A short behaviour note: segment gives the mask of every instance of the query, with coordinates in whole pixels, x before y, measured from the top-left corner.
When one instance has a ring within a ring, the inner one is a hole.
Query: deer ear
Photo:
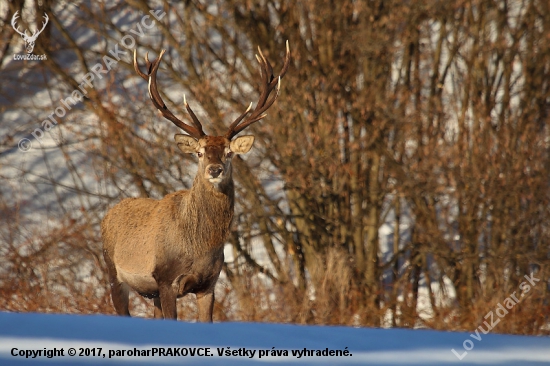
[[[241,136],[236,138],[235,140],[231,141],[230,146],[231,151],[232,151],[237,154],[244,154],[248,152],[252,148],[254,141],[254,136],[250,135],[244,135],[246,136]]]
[[[177,133],[174,137],[178,147],[182,152],[187,153],[196,153],[199,146],[198,141],[194,138],[188,135],[178,134]]]

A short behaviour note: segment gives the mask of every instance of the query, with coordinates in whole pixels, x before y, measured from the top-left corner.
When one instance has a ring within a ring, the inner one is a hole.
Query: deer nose
[[[213,165],[209,167],[208,170],[209,175],[213,178],[217,178],[223,171],[223,167],[220,165]]]

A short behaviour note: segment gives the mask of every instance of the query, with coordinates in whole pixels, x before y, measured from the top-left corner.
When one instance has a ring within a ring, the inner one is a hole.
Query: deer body
[[[198,230],[189,230],[196,220],[181,220],[186,216],[189,192],[182,191],[166,196],[163,200],[155,201],[144,199],[126,199],[112,209],[105,219],[104,228],[115,227],[113,231],[106,231],[104,235],[105,249],[115,265],[116,277],[119,282],[124,283],[145,297],[154,298],[159,296],[159,285],[155,278],[163,278],[165,282],[176,287],[178,298],[186,294],[179,292],[179,281],[182,276],[193,274],[198,282],[194,286],[188,285],[187,292],[192,293],[205,289],[196,287],[202,283],[207,290],[217,279],[212,274],[217,272],[223,262],[223,242],[229,227],[231,217],[229,201],[222,203],[226,218],[216,223],[220,229],[204,241],[211,245],[199,246],[191,234],[194,231],[204,231],[204,224],[198,223]],[[136,227],[132,233],[112,224],[112,218],[118,216],[126,217],[127,227]],[[166,266],[173,258],[178,258],[172,265]],[[116,246],[117,242],[129,244],[126,246]],[[200,211],[194,210],[193,214],[204,215]]]
[[[190,293],[202,295],[213,291],[224,261],[223,247],[233,217],[234,191],[232,179],[229,172],[224,182],[216,187],[200,174],[195,178],[193,186],[190,191],[180,191],[170,194],[158,201],[145,198],[132,198],[124,200],[113,208],[106,216],[102,224],[103,231],[105,256],[112,262],[110,270],[116,278],[114,286],[119,288],[120,296],[124,298],[126,290],[120,286],[128,286],[145,297],[154,298],[160,297],[159,286],[171,287],[175,296],[180,297]],[[121,298],[115,307],[122,307],[121,312],[127,314],[127,299]],[[117,217],[125,217],[124,225],[117,227]],[[163,308],[159,308],[154,314],[160,318]]]
[[[156,74],[163,52],[158,59],[151,63],[146,57],[148,74],[141,73],[134,52],[134,66],[139,75],[148,80],[149,94],[153,103],[160,113],[190,135],[176,134],[175,138],[178,148],[185,153],[197,154],[199,161],[197,174],[190,190],[172,193],[159,200],[144,198],[126,198],[111,209],[102,222],[103,252],[109,275],[112,301],[118,315],[130,315],[128,307],[128,293],[130,288],[145,297],[154,298],[155,318],[177,319],[176,299],[190,293],[197,294],[199,321],[212,321],[214,298],[214,288],[222,268],[224,260],[223,247],[229,232],[234,210],[234,187],[231,162],[234,155],[247,153],[253,145],[254,136],[233,137],[249,125],[265,117],[264,111],[272,105],[277,95],[268,100],[269,93],[277,86],[278,91],[281,76],[286,72],[290,57],[287,43],[287,54],[284,67],[277,81],[273,76],[271,67],[264,57],[258,60],[262,66],[263,90],[258,104],[245,121],[240,123],[250,111],[250,107],[233,122],[224,136],[208,136],[202,130],[202,126],[184,99],[185,106],[193,121],[194,126],[188,125],[175,117],[165,106],[156,87]]]

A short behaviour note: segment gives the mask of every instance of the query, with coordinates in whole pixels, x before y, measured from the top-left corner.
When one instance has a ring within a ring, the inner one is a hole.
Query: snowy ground
[[[79,364],[131,364],[146,365],[179,364],[224,365],[263,364],[276,365],[285,363],[338,365],[343,364],[396,365],[444,365],[451,364],[474,365],[540,365],[550,363],[550,338],[497,335],[443,332],[422,330],[383,329],[244,323],[197,324],[171,321],[161,321],[137,318],[125,318],[101,315],[93,316],[0,313],[0,365],[45,363],[66,365]],[[341,356],[306,356],[303,349],[328,352],[340,352]],[[51,351],[57,349],[57,357],[24,358],[26,354]],[[187,356],[157,354],[162,350],[166,353],[173,352],[188,353]],[[149,350],[149,356],[128,356],[128,351],[146,354]],[[91,354],[95,351],[96,356],[78,356],[82,352]],[[226,355],[226,351],[235,352],[236,356]],[[123,352],[126,356],[108,356]],[[278,352],[280,356],[271,356],[271,352]],[[248,356],[237,356],[245,352]],[[195,356],[189,356],[190,352],[195,352]],[[464,346],[470,349],[466,354]],[[223,355],[219,356],[218,352],[223,350]],[[68,355],[74,350],[76,355]]]

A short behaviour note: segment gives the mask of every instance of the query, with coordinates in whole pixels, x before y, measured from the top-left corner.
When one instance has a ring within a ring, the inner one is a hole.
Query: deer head
[[[35,42],[38,36],[45,28],[49,20],[48,14],[44,14],[45,22],[43,22],[42,29],[34,31],[32,35],[27,35],[27,29],[22,33],[16,25],[16,21],[19,16],[19,11],[16,11],[12,18],[11,23],[12,27],[17,33],[21,35],[25,43],[26,53],[32,53],[35,45]]]
[[[273,68],[263,55],[258,46],[259,53],[256,57],[261,67],[261,90],[259,99],[255,108],[251,110],[252,104],[230,125],[224,136],[209,136],[204,133],[202,125],[188,104],[184,94],[183,103],[191,118],[193,125],[188,124],[180,120],[167,108],[162,99],[157,88],[156,77],[159,66],[165,50],[161,51],[158,58],[150,63],[147,53],[145,57],[147,74],[140,70],[137,60],[137,51],[134,49],[134,68],[139,75],[148,82],[149,95],[154,105],[162,115],[188,134],[175,134],[175,140],[179,149],[185,153],[196,153],[199,159],[199,169],[198,178],[209,182],[218,188],[231,179],[231,158],[236,154],[244,154],[250,150],[254,141],[254,136],[247,135],[233,138],[239,133],[252,124],[264,118],[267,110],[277,98],[279,93],[281,80],[287,71],[290,63],[290,49],[287,41],[285,59],[281,71],[276,78],[273,74]],[[270,94],[276,89],[275,95]]]

